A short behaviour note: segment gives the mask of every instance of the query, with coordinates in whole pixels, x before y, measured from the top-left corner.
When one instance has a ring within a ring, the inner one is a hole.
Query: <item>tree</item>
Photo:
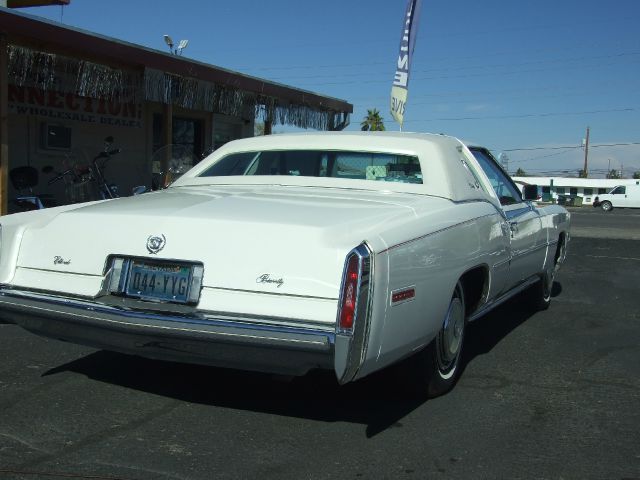
[[[588,174],[587,173],[584,169],[580,169],[579,171],[578,169],[578,178],[588,178]]]
[[[367,110],[367,114],[361,123],[361,131],[385,131],[384,121],[377,109]]]
[[[527,175],[525,171],[521,168],[518,168],[516,172],[515,171],[515,176],[520,177],[526,177]]]
[[[631,178],[636,179],[640,179],[640,171],[637,171],[633,173],[633,177]]]
[[[612,169],[606,174],[606,178],[609,179],[621,179],[620,172],[614,169]]]

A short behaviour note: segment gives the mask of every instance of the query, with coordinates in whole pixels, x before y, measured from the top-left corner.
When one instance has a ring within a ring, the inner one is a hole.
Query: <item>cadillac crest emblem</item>
[[[158,235],[152,235],[148,237],[146,245],[147,250],[151,254],[156,254],[161,251],[164,247],[166,243],[166,237],[162,234]]]

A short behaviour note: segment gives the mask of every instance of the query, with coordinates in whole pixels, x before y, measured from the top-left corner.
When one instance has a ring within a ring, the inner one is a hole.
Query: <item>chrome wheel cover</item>
[[[464,312],[464,306],[462,300],[456,296],[451,301],[442,328],[436,338],[436,357],[440,371],[444,376],[454,371],[462,347],[465,323]]]

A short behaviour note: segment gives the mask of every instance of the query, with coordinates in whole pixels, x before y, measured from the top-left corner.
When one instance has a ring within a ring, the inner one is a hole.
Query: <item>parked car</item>
[[[548,308],[555,274],[564,259],[569,238],[570,213],[558,205],[536,207],[537,186],[525,186],[523,195],[486,148],[468,147],[455,138],[442,135],[356,132],[277,135],[233,141],[216,151],[164,190],[137,196],[16,214],[0,218],[2,241],[0,260],[0,316],[38,335],[153,358],[296,375],[315,369],[333,370],[340,384],[354,381],[409,357],[405,371],[415,386],[433,397],[451,389],[458,375],[467,324],[524,290],[533,308]]]
[[[606,211],[610,211],[614,208],[640,208],[640,184],[633,185],[622,185],[614,187],[608,194],[601,194],[595,197],[593,204],[594,207],[599,207]]]

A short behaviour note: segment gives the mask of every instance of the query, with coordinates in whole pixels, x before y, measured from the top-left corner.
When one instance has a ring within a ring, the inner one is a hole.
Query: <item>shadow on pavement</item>
[[[394,369],[386,369],[357,382],[343,386],[338,385],[332,372],[312,372],[305,376],[288,381],[271,375],[196,365],[151,360],[129,355],[105,351],[100,351],[47,371],[44,375],[52,375],[63,372],[79,373],[94,380],[193,403],[311,419],[327,422],[347,422],[367,425],[366,436],[372,437],[387,429],[398,425],[401,419],[427,401],[427,397],[407,394],[394,376]],[[506,336],[530,317],[532,313],[521,308],[521,297],[516,297],[483,318],[469,325],[461,367],[462,377],[466,367],[475,357],[489,352]]]
[[[529,309],[525,295],[529,292],[523,292],[497,308],[487,315],[469,324],[467,328],[460,374],[459,378],[463,377],[467,365],[476,357],[490,352],[498,343],[510,333],[528,320],[537,313]],[[553,283],[551,295],[553,304],[553,298],[559,296],[563,289],[559,281]]]

